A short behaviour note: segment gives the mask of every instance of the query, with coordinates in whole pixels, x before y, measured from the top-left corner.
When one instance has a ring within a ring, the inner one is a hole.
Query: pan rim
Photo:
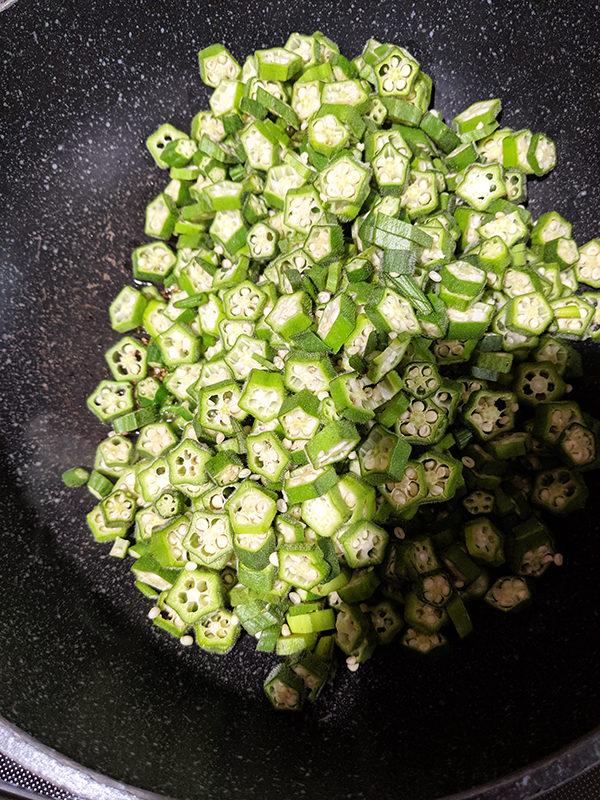
[[[84,766],[31,736],[4,718],[0,716],[0,752],[40,778],[85,800],[176,800],[168,796],[141,789],[109,777],[95,770]],[[560,749],[533,763],[499,778],[454,794],[436,798],[431,800],[520,800],[527,800],[566,783],[600,763],[600,725]]]

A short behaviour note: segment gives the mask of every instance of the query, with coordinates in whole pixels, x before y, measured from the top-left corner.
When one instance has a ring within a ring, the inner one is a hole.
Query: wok
[[[85,409],[85,398],[104,374],[103,351],[114,338],[107,321],[107,303],[130,278],[130,251],[143,241],[143,209],[164,182],[143,145],[145,137],[165,120],[184,128],[209,97],[197,74],[196,51],[220,40],[238,56],[284,41],[291,31],[324,30],[348,55],[356,54],[369,36],[403,43],[435,80],[435,105],[449,118],[477,98],[502,97],[505,125],[545,131],[556,140],[560,159],[557,171],[531,188],[533,216],[554,208],[574,222],[574,237],[581,243],[598,234],[600,28],[597,9],[585,2],[341,2],[150,1],[21,0],[0,15],[2,109],[0,246],[2,469],[1,473],[0,748],[81,797],[132,797],[113,780],[176,798],[384,798],[426,800],[463,791],[468,798],[528,798],[597,762],[600,756],[598,670],[600,656],[598,586],[600,571],[598,477],[590,476],[590,508],[565,522],[559,537],[566,564],[540,580],[535,606],[516,619],[474,608],[476,634],[437,662],[411,662],[392,646],[352,674],[342,669],[334,687],[302,715],[274,714],[263,700],[261,686],[270,658],[255,653],[249,636],[229,656],[215,657],[179,645],[150,624],[127,569],[92,542],[82,518],[93,502],[85,491],[66,492],[59,473],[72,464],[89,463],[104,429]],[[589,409],[599,414],[600,350],[589,348],[582,396]]]

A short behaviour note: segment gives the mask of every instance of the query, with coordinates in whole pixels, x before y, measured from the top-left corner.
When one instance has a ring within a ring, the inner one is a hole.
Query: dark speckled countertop
[[[270,714],[262,705],[261,684],[268,660],[254,656],[250,638],[222,660],[183,648],[150,626],[126,570],[91,542],[81,519],[92,503],[84,491],[69,493],[60,485],[59,472],[75,463],[89,463],[104,429],[85,410],[85,398],[104,374],[103,351],[115,338],[107,322],[106,305],[130,277],[130,251],[142,242],[144,207],[165,182],[143,146],[145,137],[166,119],[183,128],[209,98],[197,72],[196,51],[220,40],[238,56],[285,40],[290,31],[322,29],[353,56],[369,36],[396,40],[410,49],[435,81],[435,104],[447,118],[478,98],[501,96],[506,125],[544,130],[557,141],[560,161],[557,171],[531,189],[533,215],[555,208],[572,221],[575,238],[582,243],[598,232],[600,23],[597,3],[494,2],[280,2],[124,0],[21,0],[0,15],[0,196],[0,299],[1,517],[0,712],[8,720],[56,750],[115,779],[180,798],[331,798],[422,800],[467,789],[519,769],[585,737],[562,758],[478,796],[494,800],[530,798],[598,760],[599,738],[587,736],[600,720],[597,671],[600,655],[597,579],[600,569],[597,510],[575,517],[560,539],[567,565],[540,583],[536,606],[515,621],[477,611],[477,634],[442,662],[423,665],[402,660],[393,648],[353,675],[343,671],[335,688],[300,720]],[[591,352],[584,390],[588,407],[600,414],[597,397],[600,357]],[[60,767],[22,747],[19,756],[50,779]],[[0,746],[9,747],[15,735],[0,724]],[[589,479],[595,495],[599,479]]]

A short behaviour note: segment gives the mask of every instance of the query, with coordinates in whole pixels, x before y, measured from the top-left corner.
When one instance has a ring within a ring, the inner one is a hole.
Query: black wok
[[[239,58],[260,47],[284,42],[290,31],[321,29],[353,56],[369,36],[404,43],[436,81],[435,104],[449,118],[472,101],[494,95],[503,98],[505,125],[545,131],[557,141],[560,160],[557,172],[531,188],[533,215],[555,208],[573,222],[575,238],[581,243],[599,233],[600,144],[598,139],[600,30],[597,7],[587,2],[349,2],[302,0],[282,2],[119,0],[21,0],[0,15],[2,115],[0,119],[0,249],[2,469],[0,476],[0,676],[0,746],[81,797],[118,797],[105,779],[91,780],[88,768],[122,782],[176,798],[383,798],[427,800],[492,782],[493,786],[463,796],[503,800],[528,798],[597,762],[600,755],[598,673],[600,655],[598,587],[600,572],[598,477],[590,477],[591,498],[588,510],[569,519],[559,537],[566,564],[541,580],[535,606],[515,620],[476,610],[476,634],[436,663],[412,663],[393,648],[379,653],[354,675],[342,670],[335,686],[302,716],[274,714],[263,701],[261,683],[270,659],[255,656],[250,638],[221,659],[181,646],[148,623],[144,604],[122,564],[92,542],[82,518],[93,502],[84,491],[69,493],[61,487],[59,472],[75,463],[89,463],[103,430],[85,409],[85,398],[104,374],[102,354],[112,336],[105,308],[130,275],[129,252],[142,241],[144,207],[163,182],[142,142],[164,120],[184,127],[209,98],[197,74],[196,50],[222,40]],[[599,412],[600,349],[590,351],[582,395],[591,411]],[[46,753],[45,745],[85,766],[83,772]],[[24,744],[11,725],[37,740]]]

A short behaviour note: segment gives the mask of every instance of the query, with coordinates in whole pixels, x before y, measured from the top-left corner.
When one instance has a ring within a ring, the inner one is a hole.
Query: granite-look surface
[[[196,54],[199,48],[220,40],[240,58],[257,48],[284,42],[290,32],[322,29],[352,57],[369,36],[405,44],[435,81],[435,104],[448,118],[476,99],[502,97],[504,125],[544,130],[557,141],[560,163],[555,173],[531,187],[533,215],[555,208],[572,221],[575,238],[582,243],[599,232],[600,145],[598,140],[600,28],[596,3],[442,2],[209,2],[21,0],[0,15],[0,212],[1,513],[0,714],[69,757],[118,780],[178,798],[331,798],[426,800],[479,785],[545,757],[595,728],[600,717],[596,670],[600,659],[598,585],[600,570],[598,504],[568,521],[559,541],[567,563],[540,582],[536,605],[517,620],[474,609],[477,634],[441,661],[425,664],[404,659],[393,645],[352,674],[342,670],[334,687],[301,717],[272,714],[260,694],[270,657],[254,655],[250,638],[221,659],[183,648],[151,625],[124,566],[91,541],[82,518],[94,503],[84,490],[69,492],[60,485],[59,472],[75,463],[89,464],[104,429],[85,409],[85,399],[105,372],[102,352],[118,337],[110,329],[105,308],[130,276],[129,252],[143,241],[143,209],[165,182],[142,143],[163,120],[184,128],[209,97],[197,74]],[[599,758],[597,735],[547,767],[477,796],[497,800],[533,797]],[[586,377],[587,406],[599,416],[600,357],[593,353]],[[37,765],[50,778],[53,768],[44,760]]]

